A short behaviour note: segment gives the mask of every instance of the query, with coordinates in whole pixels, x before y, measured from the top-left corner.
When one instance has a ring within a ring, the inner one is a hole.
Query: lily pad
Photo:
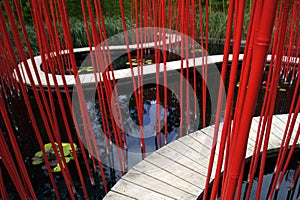
[[[62,143],[62,146],[64,150],[67,150],[72,151],[71,144],[69,143]],[[74,148],[76,152],[77,149],[77,146],[74,142],[73,145]]]
[[[283,88],[279,88],[279,91],[284,92],[288,91],[287,90]]]
[[[71,153],[70,150],[64,150],[64,156],[67,156]]]
[[[41,159],[41,157],[33,157],[32,159],[33,161],[36,160]]]
[[[147,65],[154,64],[151,62],[146,62]]]
[[[51,167],[55,167],[53,169],[53,172],[60,172],[61,170],[60,166],[58,165],[58,161],[56,157],[55,156],[53,148],[51,143],[48,143],[44,145],[44,149],[46,150],[47,158],[49,159],[49,163]],[[74,158],[72,152],[72,147],[70,143],[61,143],[63,153],[61,153],[61,152],[58,147],[58,143],[55,143],[55,145],[57,149],[61,160],[62,160],[62,154],[65,158],[66,163],[69,163],[71,159],[72,161]],[[44,161],[42,151],[38,151],[32,159],[32,164],[35,165],[41,164],[45,162]],[[74,142],[73,144],[74,150],[77,151],[77,146]],[[43,164],[42,169],[45,169],[45,167]]]
[[[46,152],[50,152],[50,153],[54,152],[52,146],[52,144],[50,143],[48,143],[44,145],[44,148]],[[55,141],[54,145],[55,144],[57,148],[58,146],[58,145]]]
[[[41,159],[33,160],[32,163],[34,165],[38,165],[44,162],[43,159],[39,158]]]
[[[71,159],[70,157],[65,157],[66,163],[69,163]]]
[[[195,53],[199,52],[198,53],[202,52],[202,49],[193,49],[195,50],[191,50],[191,52],[197,52]]]
[[[85,67],[85,70],[89,72],[92,72],[93,71],[93,67],[91,66],[87,67]]]
[[[53,172],[61,172],[61,169],[58,163],[55,168],[54,167]]]
[[[46,152],[50,150],[52,148],[52,144],[50,143],[48,143],[44,145],[44,148]]]
[[[43,155],[42,151],[37,151],[39,152],[36,152],[34,156],[37,157],[42,157]]]
[[[132,66],[137,66],[137,63],[136,62],[132,62]],[[130,62],[126,62],[126,65],[130,65]]]

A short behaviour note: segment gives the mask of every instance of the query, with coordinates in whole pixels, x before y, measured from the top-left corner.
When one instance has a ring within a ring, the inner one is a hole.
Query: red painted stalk
[[[263,72],[267,53],[271,38],[274,22],[278,0],[266,0],[264,2],[262,12],[264,16],[261,20],[260,26],[254,46],[253,51],[252,68],[249,79],[250,85],[248,85],[248,90],[245,99],[245,106],[242,110],[238,110],[235,112],[243,112],[243,115],[241,117],[241,122],[242,122],[239,126],[239,133],[236,137],[232,146],[230,150],[231,159],[229,161],[229,166],[226,178],[225,179],[225,184],[223,189],[225,197],[229,199],[233,199],[236,189],[238,179],[242,164],[244,161],[246,150],[247,142],[253,114],[255,109],[256,102]]]

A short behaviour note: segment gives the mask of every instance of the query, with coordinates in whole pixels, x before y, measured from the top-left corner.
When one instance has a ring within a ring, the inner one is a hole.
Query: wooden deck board
[[[140,199],[147,199],[151,200],[155,199],[159,199],[168,200],[173,198],[171,198],[166,196],[152,191],[154,190],[149,190],[145,188],[127,181],[125,179],[121,179],[121,181],[118,181],[114,187],[113,186],[112,191],[114,191],[125,196],[127,196],[131,198]]]
[[[201,146],[194,147],[195,143],[197,146],[197,143],[196,142],[192,143],[186,143],[185,140],[179,140],[177,141],[172,143],[172,146],[170,143],[169,148],[171,148],[175,151],[183,155],[185,155],[189,157],[191,155],[195,155],[196,157],[196,158],[195,162],[199,162],[199,159],[203,159],[204,160],[209,158],[209,152],[211,151],[204,146],[203,145]],[[186,138],[190,138],[192,137],[188,137]],[[196,148],[198,147],[198,149]]]
[[[151,163],[147,162],[141,162],[136,165],[132,168],[138,171],[146,174],[152,177],[164,182],[177,188],[180,188],[191,194],[195,194],[199,191],[199,187],[196,186],[184,180],[173,174],[169,173],[165,170],[156,166]]]
[[[162,181],[156,179],[146,174],[140,172],[134,169],[133,169],[124,176],[121,178],[123,179],[143,187],[147,189],[151,190],[155,187],[155,192],[162,194],[175,199],[187,199],[196,198],[196,196],[187,192],[176,187],[174,187],[169,184]]]
[[[165,168],[165,170],[169,173],[176,175],[184,180],[185,180],[197,186],[201,186],[202,184],[200,183],[205,181],[205,176],[200,173],[190,169],[167,158],[157,153],[154,153],[147,157],[146,160],[155,165],[158,166]]]
[[[165,157],[183,166],[184,166],[190,170],[200,173],[205,176],[207,174],[202,172],[204,172],[206,168],[204,164],[202,165],[197,162],[193,161],[197,159],[197,157],[199,158],[197,154],[192,154],[188,155],[182,154],[169,147],[165,148],[163,150],[158,152],[160,155]],[[191,159],[190,157],[194,158],[195,159]]]
[[[135,200],[136,198],[129,197],[122,194],[118,193],[114,191],[110,191],[106,196],[105,198],[107,199],[114,200],[121,200],[119,199],[126,200]]]

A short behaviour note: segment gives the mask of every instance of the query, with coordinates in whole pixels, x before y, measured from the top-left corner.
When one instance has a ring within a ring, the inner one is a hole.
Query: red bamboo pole
[[[273,28],[278,0],[266,0],[264,2],[262,12],[264,16],[261,20],[258,32],[256,41],[254,45],[253,52],[252,66],[254,66],[250,73],[249,82],[252,84],[248,85],[248,90],[245,99],[245,107],[241,110],[235,112],[243,112],[243,116],[241,116],[241,123],[239,126],[239,133],[236,137],[232,146],[230,152],[231,157],[228,164],[229,166],[226,178],[225,179],[224,192],[224,196],[229,199],[233,199],[235,192],[238,179],[242,164],[245,158],[246,149],[252,117],[254,111],[257,98],[263,72],[265,60],[270,42]]]
[[[3,199],[4,200],[9,200],[9,196],[7,192],[6,187],[4,183],[2,172],[1,166],[0,168],[0,186],[1,184],[0,192],[1,196]]]
[[[213,163],[216,149],[216,145],[218,136],[219,127],[221,115],[221,111],[222,107],[224,92],[224,83],[226,79],[226,75],[227,71],[228,61],[230,46],[230,41],[232,29],[233,14],[234,8],[234,2],[233,0],[229,2],[228,17],[228,19],[226,27],[226,35],[224,47],[223,63],[222,64],[221,79],[219,85],[219,89],[217,106],[216,117],[214,132],[214,137],[210,157],[210,161],[208,166],[208,170],[205,188],[204,193],[204,200],[207,198],[207,195],[210,177],[211,176],[212,168]],[[218,189],[219,181],[223,159],[225,145],[227,136],[226,134],[222,134],[221,138],[220,149],[217,166],[214,184],[212,189],[211,198],[215,199]]]
[[[33,113],[29,100],[25,86],[22,84],[20,84],[20,88],[24,97],[25,104],[29,114],[29,116],[32,122],[34,131],[35,131],[39,144],[44,156],[45,156],[45,162],[54,191],[56,191],[56,197],[59,198],[59,193],[57,192],[58,190],[55,184],[53,175],[52,175],[48,159],[44,150],[42,140],[40,136],[40,132],[37,126],[36,120]],[[9,4],[5,1],[6,10],[8,10],[9,20],[12,27],[13,32],[13,36],[15,40],[17,50],[20,57],[24,64],[26,72],[28,73],[30,81],[32,85],[34,93],[36,97],[38,105],[39,106],[41,106],[41,102],[38,95],[37,96],[37,91],[35,85],[33,84],[33,80],[31,75],[29,71],[29,67],[27,62],[26,61],[26,57],[22,47],[19,33],[17,31],[15,21],[10,11]],[[16,63],[15,57],[14,56],[15,54],[12,48],[12,44],[11,44],[9,39],[5,40],[4,40],[6,44],[6,47],[8,51],[11,56],[10,59],[13,59],[14,63]],[[22,77],[18,67],[17,69],[16,67],[16,75],[20,81],[21,79],[22,81]],[[2,22],[4,18],[2,13],[0,9],[1,17],[1,21],[3,31],[4,30]],[[43,119],[44,120],[45,120],[45,116],[43,111],[44,110],[40,108]],[[6,38],[9,38],[7,31],[5,33]],[[50,132],[48,128],[46,126],[48,134]]]
[[[0,94],[0,102],[1,114],[7,130],[10,141],[13,147],[13,151],[15,156],[16,156],[16,160],[19,167],[24,184],[24,185],[28,190],[32,198],[36,199],[36,196],[28,174],[26,168],[25,164],[24,164],[20,149],[16,138],[15,137],[13,129],[8,117],[9,116],[5,107],[5,103],[1,93]]]
[[[124,13],[123,2],[122,0],[119,0],[120,10],[122,18],[122,25],[123,23],[125,41],[127,49],[128,60],[129,60],[132,77],[132,81],[134,93],[135,99],[138,108],[140,103],[139,101],[138,94],[136,90],[137,89],[136,85],[136,81],[135,81],[133,68],[132,63],[131,55],[129,47],[129,43],[127,31],[126,22]],[[144,135],[142,127],[142,115],[143,115],[140,111],[140,109],[136,109],[138,110],[139,122],[140,126],[140,141],[142,154],[142,158],[144,159],[146,155],[146,148],[145,144]]]
[[[277,184],[277,189],[279,188],[282,182],[287,170],[289,164],[292,157],[297,144],[300,133],[300,124],[299,124],[297,132],[290,150],[288,156],[286,160],[282,171]]]
[[[20,198],[25,199],[31,198],[26,188],[26,184],[25,186],[20,176],[17,169],[12,156],[8,148],[8,146],[5,140],[4,135],[4,134],[0,128],[0,156],[3,163],[6,168],[9,175],[20,197]]]
[[[299,165],[294,175],[294,177],[289,187],[289,191],[290,190],[294,187],[297,180],[298,178],[299,180],[300,169],[300,165]]]

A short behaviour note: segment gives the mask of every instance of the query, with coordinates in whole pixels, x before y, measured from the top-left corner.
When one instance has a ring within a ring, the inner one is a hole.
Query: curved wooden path
[[[119,199],[167,199],[197,199],[204,189],[211,147],[212,143],[214,126],[210,126],[198,131],[194,132],[167,145],[155,152],[133,167],[127,174],[122,177],[105,197],[104,200]],[[273,116],[270,138],[268,148],[272,149],[280,147],[288,116],[287,114]],[[259,117],[254,117],[253,119],[248,142],[246,158],[251,156],[254,148]],[[294,140],[296,130],[294,130],[290,145]],[[300,116],[298,116],[296,126],[300,123]],[[216,147],[218,153],[219,140]],[[216,154],[215,163],[217,160],[218,154]],[[300,144],[300,138],[296,143]],[[214,174],[212,174],[212,179],[214,178]]]

